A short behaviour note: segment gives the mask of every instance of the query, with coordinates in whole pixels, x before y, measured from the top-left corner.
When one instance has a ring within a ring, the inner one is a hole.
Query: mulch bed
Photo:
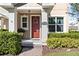
[[[45,45],[43,45],[42,48],[42,55],[44,56],[51,52],[79,52],[79,48],[54,48],[56,49],[52,48],[49,48]]]

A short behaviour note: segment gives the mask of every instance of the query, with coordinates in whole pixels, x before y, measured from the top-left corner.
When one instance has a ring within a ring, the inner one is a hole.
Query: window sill
[[[30,30],[27,28],[22,28],[22,29],[26,30]]]

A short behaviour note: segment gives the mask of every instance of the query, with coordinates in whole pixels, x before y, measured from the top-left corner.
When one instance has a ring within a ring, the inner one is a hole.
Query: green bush
[[[79,31],[70,30],[69,33],[79,33]]]
[[[16,31],[19,33],[22,33],[20,32],[24,33],[26,31],[24,29],[20,28]]]
[[[79,39],[79,33],[49,33],[48,36],[48,38],[65,38],[66,37],[70,38]]]
[[[0,29],[0,31],[8,31],[8,29]]]
[[[49,38],[47,41],[47,43],[48,47],[53,48],[79,48],[79,40],[77,40],[69,38]]]
[[[19,33],[14,33],[6,31],[0,31],[0,55],[11,54],[11,55],[15,55],[21,52],[21,37],[17,34]]]

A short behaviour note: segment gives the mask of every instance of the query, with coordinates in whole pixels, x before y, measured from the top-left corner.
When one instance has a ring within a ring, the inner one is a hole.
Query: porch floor
[[[22,46],[25,47],[32,47],[41,46],[41,43],[39,42],[34,43],[36,42],[30,39],[23,39],[22,42]]]

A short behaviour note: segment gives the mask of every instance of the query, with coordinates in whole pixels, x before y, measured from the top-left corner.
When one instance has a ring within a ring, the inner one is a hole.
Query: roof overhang
[[[11,3],[15,6],[13,7],[19,7],[28,3]]]
[[[14,8],[14,5],[11,3],[0,3],[0,6],[4,8]]]
[[[26,4],[17,8],[19,10],[27,10],[38,9],[42,9],[42,6],[38,5],[40,4],[34,3],[29,3],[27,4]]]
[[[19,7],[17,7],[17,10],[20,11],[26,11],[26,10],[30,11],[28,10],[32,11],[36,10],[37,11],[38,10],[39,11],[43,9],[47,12],[51,12],[51,11],[55,4],[53,3],[28,3]]]
[[[46,12],[50,13],[53,8],[55,4],[56,3],[44,3],[43,2],[42,7]]]
[[[0,14],[0,18],[4,18],[7,19],[9,18],[4,15]]]
[[[17,7],[17,11],[20,10],[39,10],[43,9],[47,12],[51,12],[51,11],[55,4],[53,3],[0,3],[0,6],[7,10],[12,12],[11,9],[15,9],[13,8]]]

